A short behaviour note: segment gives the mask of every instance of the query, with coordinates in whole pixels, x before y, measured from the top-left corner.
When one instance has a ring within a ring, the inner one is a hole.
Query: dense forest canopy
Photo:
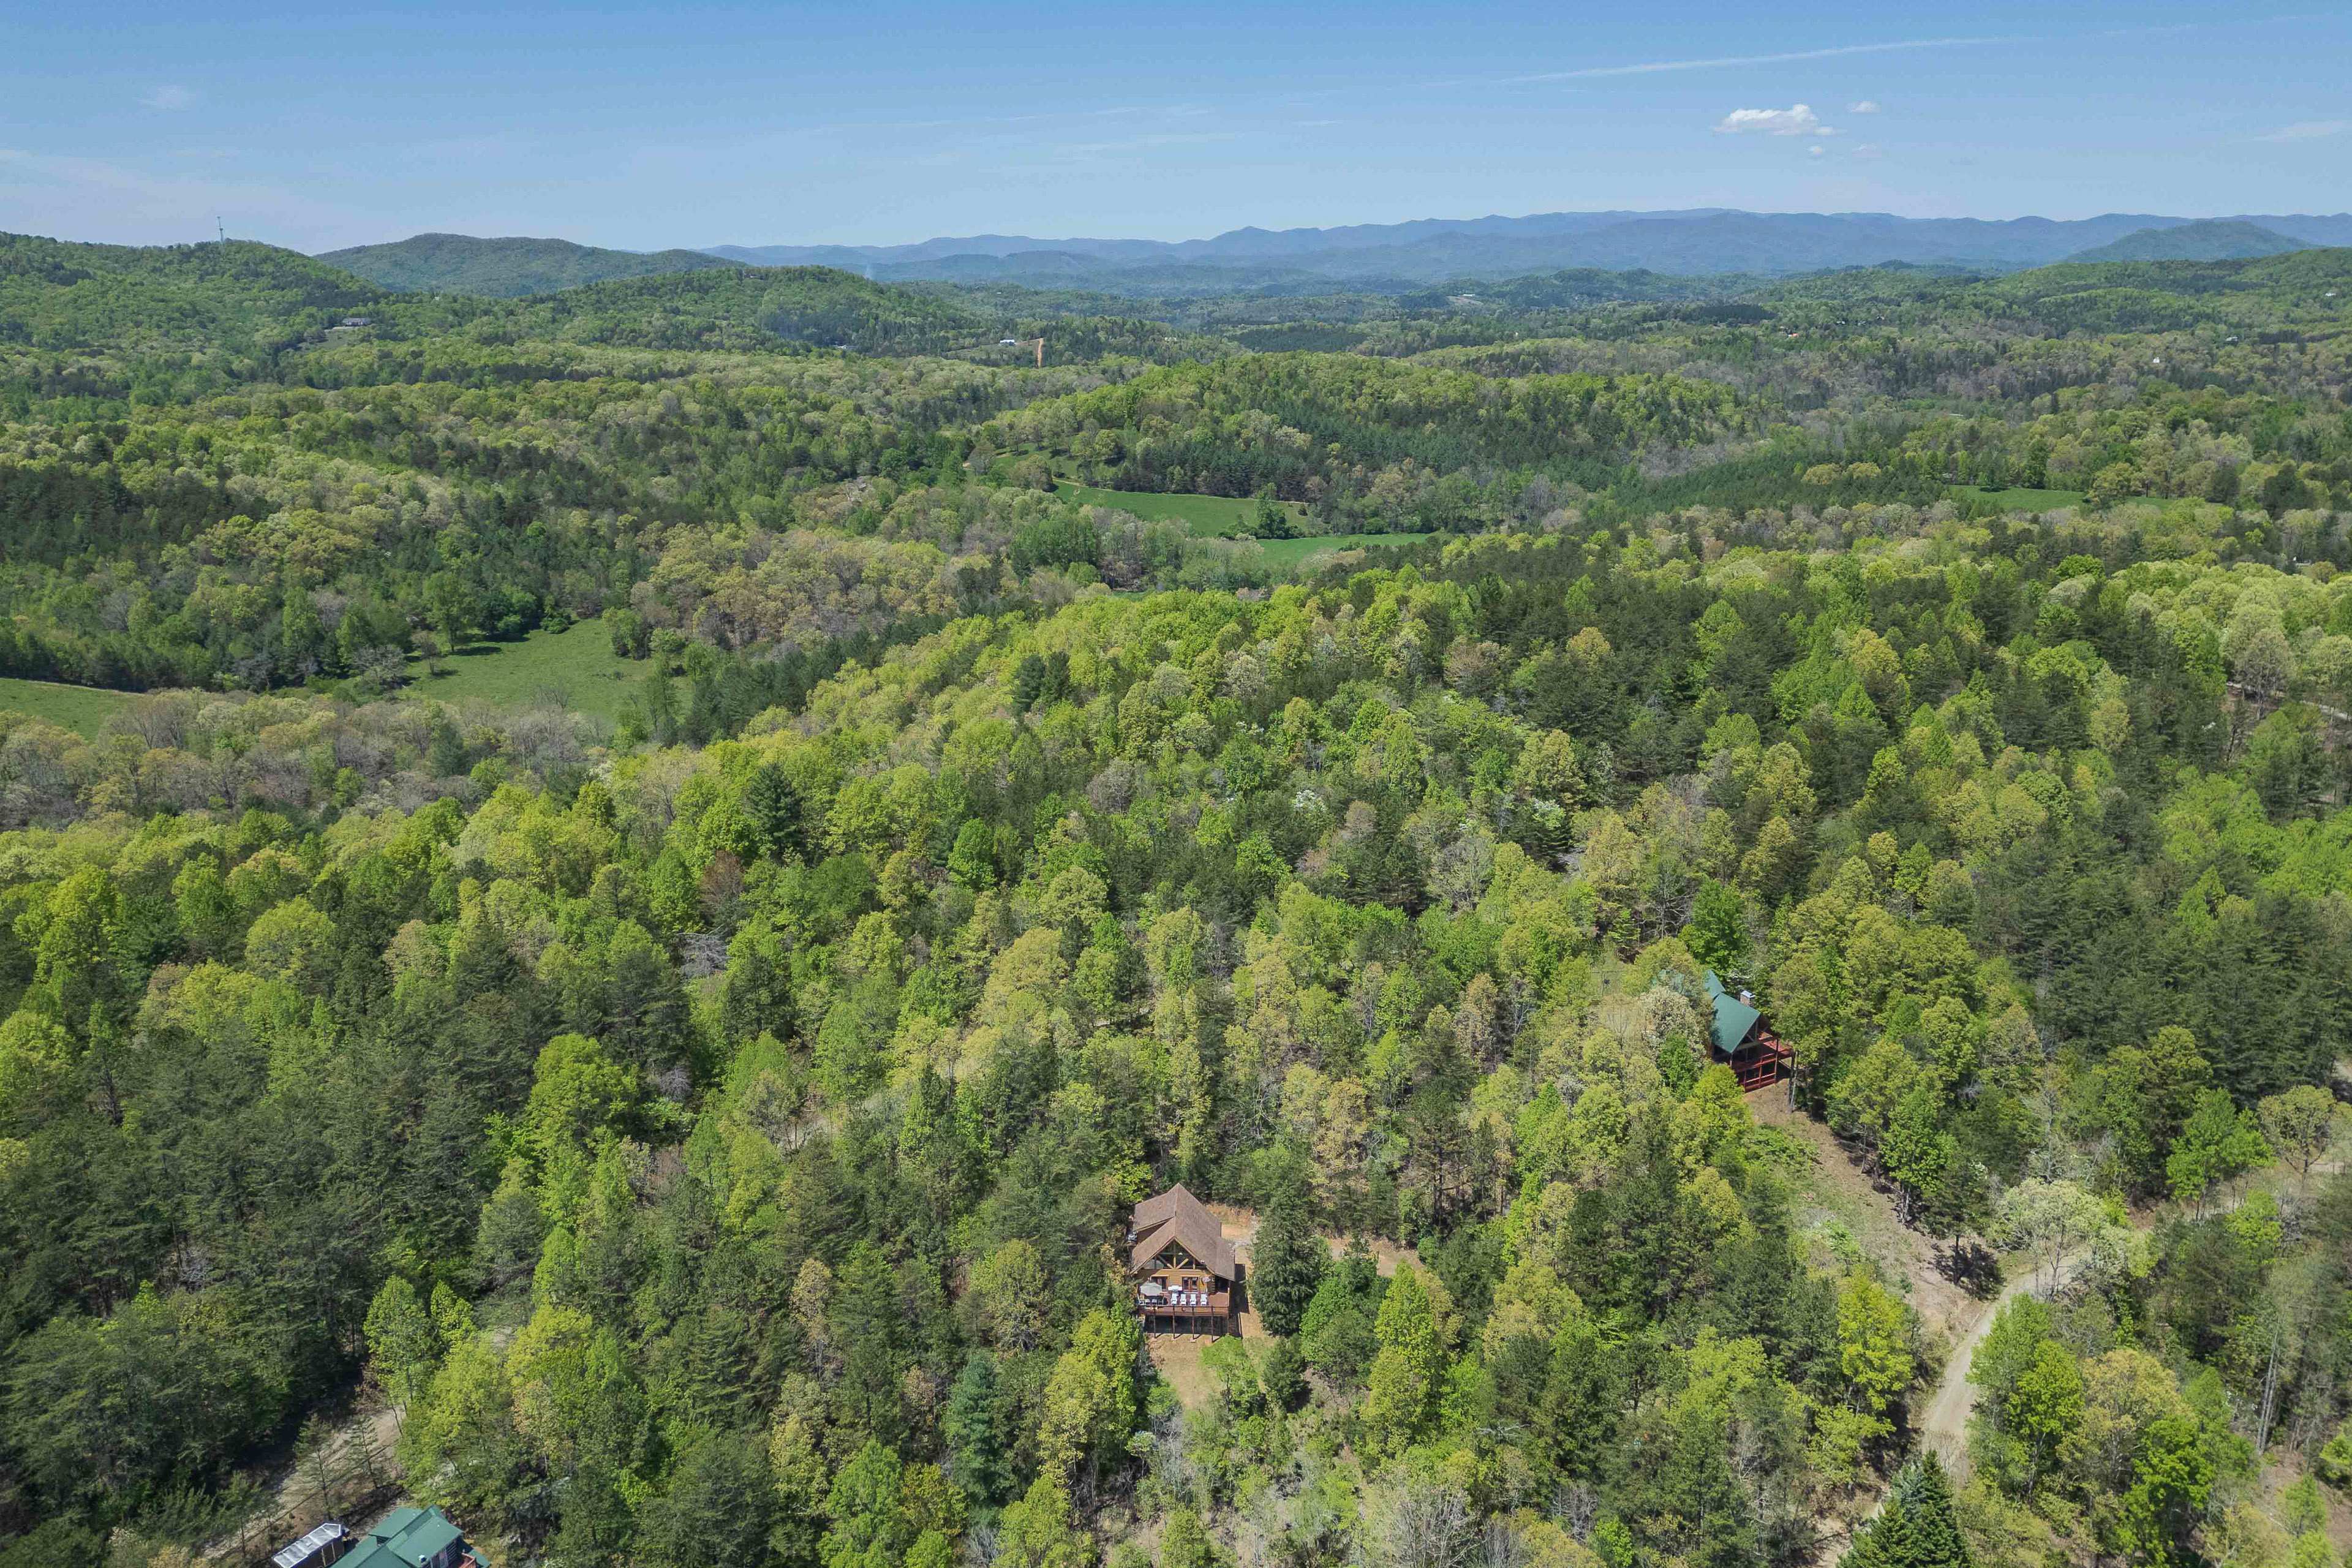
[[[0,1566],[182,1564],[381,1467],[503,1564],[1544,1564],[1548,1568],[2103,1563],[2332,1568],[2352,1467],[2352,1178],[2343,1168],[2352,924],[2351,254],[2072,265],[1995,279],[1883,268],[1775,281],[1580,276],[1406,296],[1113,301],[728,265],[514,298],[401,295],[257,245],[150,251],[0,242],[0,672],[50,703],[115,688],[111,716],[0,712]],[[1142,1331],[1125,1241],[1132,1206],[1179,1182],[1210,1203],[1245,1260],[1240,1333],[1205,1342]],[[555,647],[626,669],[617,716],[554,698],[444,700],[446,666]],[[1716,1043],[1717,990],[1748,994],[1797,1069],[1748,1093]]]
[[[558,239],[510,237],[487,239],[447,234],[422,234],[400,242],[357,247],[322,254],[318,259],[399,292],[453,292],[497,297],[527,297],[585,284],[646,274],[709,269],[731,265],[720,258],[678,248],[641,254],[582,246]]]

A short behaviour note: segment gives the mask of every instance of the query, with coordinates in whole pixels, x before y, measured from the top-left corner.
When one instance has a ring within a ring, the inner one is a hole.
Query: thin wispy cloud
[[[1718,134],[1757,134],[1783,137],[1811,136],[1821,137],[1841,134],[1837,128],[1822,123],[1816,112],[1807,104],[1799,103],[1786,109],[1736,109],[1712,127]]]
[[[2134,37],[2171,36],[2197,31],[2203,24],[2183,23],[2159,26],[2116,29],[2074,36],[2018,35],[1951,36],[1883,41],[1732,56],[1707,57],[1578,68],[1528,74],[1425,82],[1423,88],[1444,88],[1488,84],[1526,84],[1801,62],[1885,53],[2027,44],[2060,44]],[[2241,24],[2247,26],[2311,19],[2306,17],[2263,17]]]
[[[2296,121],[2266,134],[2251,139],[2263,142],[2297,142],[2344,136],[2352,133],[2352,120]]]
[[[1875,100],[1865,99],[1848,104],[1848,112],[1853,114],[1874,114],[1882,111],[1882,105]]]
[[[1641,75],[1807,61],[1871,54],[2013,44],[2035,41],[2028,36],[1978,36],[1896,40],[1739,56],[1714,57],[1590,67],[1501,78],[1508,82],[1528,83]]]
[[[143,95],[141,100],[147,108],[159,110],[182,110],[192,107],[197,102],[197,93],[184,85],[157,85]]]

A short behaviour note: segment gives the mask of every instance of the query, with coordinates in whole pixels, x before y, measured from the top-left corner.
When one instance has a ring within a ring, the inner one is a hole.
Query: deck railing
[[[1741,1090],[1749,1091],[1776,1083],[1790,1075],[1794,1069],[1794,1051],[1772,1036],[1766,1035],[1733,1057],[1729,1062]]]
[[[1231,1292],[1174,1291],[1157,1297],[1147,1297],[1139,1292],[1136,1298],[1136,1308],[1147,1322],[1165,1321],[1171,1324],[1196,1324],[1210,1320],[1228,1320],[1231,1314],[1232,1300]]]

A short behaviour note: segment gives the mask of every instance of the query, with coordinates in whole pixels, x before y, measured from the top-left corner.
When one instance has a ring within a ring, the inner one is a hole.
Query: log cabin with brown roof
[[[1233,1242],[1223,1237],[1221,1223],[1181,1184],[1136,1205],[1131,1215],[1129,1236],[1130,1277],[1135,1286],[1137,1309],[1146,1331],[1222,1335],[1234,1331],[1234,1289],[1240,1276]]]

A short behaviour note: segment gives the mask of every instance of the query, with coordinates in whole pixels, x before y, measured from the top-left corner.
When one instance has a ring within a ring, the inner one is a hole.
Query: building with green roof
[[[337,1568],[458,1568],[462,1564],[478,1562],[458,1527],[438,1508],[396,1508],[361,1539],[352,1551],[341,1559]]]
[[[1793,1070],[1794,1052],[1772,1035],[1748,992],[1734,994],[1727,991],[1712,968],[1704,971],[1704,981],[1712,1009],[1710,1053],[1715,1059],[1730,1066],[1743,1090],[1761,1087],[1779,1080]]]

